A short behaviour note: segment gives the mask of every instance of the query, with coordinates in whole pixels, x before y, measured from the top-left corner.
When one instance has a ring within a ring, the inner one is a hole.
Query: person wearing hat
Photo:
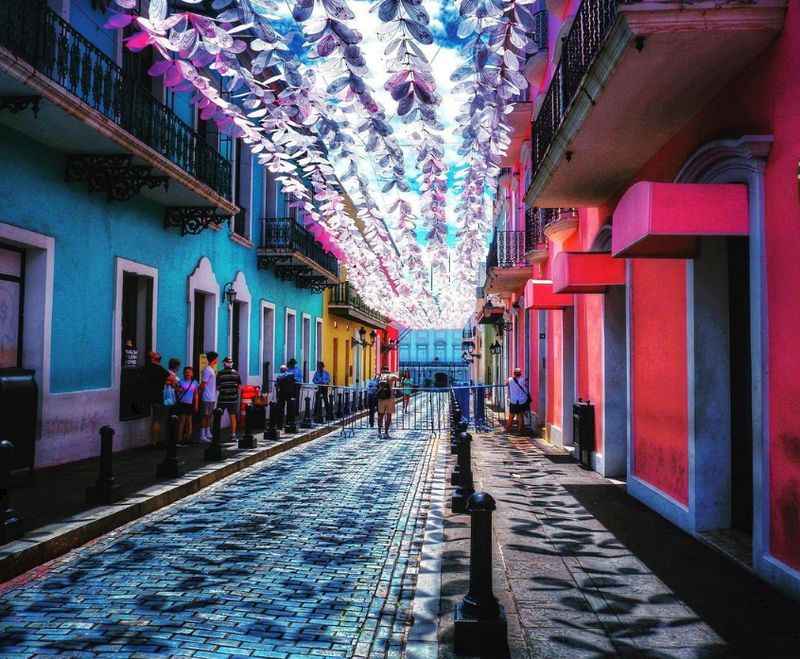
[[[230,419],[231,433],[233,439],[237,435],[238,416],[240,408],[240,399],[241,377],[237,370],[233,369],[233,361],[231,357],[226,357],[223,362],[223,368],[217,375],[218,407],[228,413]]]

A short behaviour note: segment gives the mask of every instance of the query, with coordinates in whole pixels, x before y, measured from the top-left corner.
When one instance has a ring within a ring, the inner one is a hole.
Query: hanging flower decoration
[[[274,174],[309,223],[323,227],[347,262],[349,279],[367,301],[379,311],[414,327],[454,327],[462,324],[475,304],[468,291],[484,253],[489,224],[488,201],[499,171],[499,162],[511,139],[506,116],[526,82],[521,72],[527,46],[525,31],[533,28],[530,0],[462,0],[460,35],[468,38],[469,64],[455,73],[458,90],[469,97],[458,119],[462,143],[459,153],[467,164],[458,179],[461,196],[457,209],[455,249],[448,248],[446,206],[448,174],[437,109],[441,101],[424,47],[434,42],[423,0],[380,0],[372,6],[382,22],[388,62],[385,88],[396,103],[396,116],[411,127],[418,177],[420,223],[407,199],[399,195],[410,192],[403,151],[394,135],[391,123],[368,84],[369,68],[360,45],[363,37],[352,25],[355,15],[346,0],[296,0],[290,4],[293,19],[301,26],[310,65],[298,57],[279,28],[285,20],[283,5],[275,0],[214,0],[210,9],[204,0],[182,0],[181,7],[198,5],[198,11],[174,10],[168,0],[150,0],[146,15],[136,15],[137,0],[114,0],[120,11],[110,16],[107,28],[134,30],[124,43],[133,52],[151,48],[161,57],[148,71],[172,91],[189,93],[201,119],[214,123],[220,131],[242,139],[259,162]],[[419,225],[425,228],[427,250],[423,250],[416,236]],[[364,163],[377,172],[377,179],[363,174]],[[380,207],[382,194],[396,195],[384,208]]]

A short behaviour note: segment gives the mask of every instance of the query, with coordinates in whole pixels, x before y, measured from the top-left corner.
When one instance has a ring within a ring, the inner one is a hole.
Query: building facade
[[[469,381],[469,368],[462,356],[462,330],[449,329],[447,330],[412,330],[404,332],[400,340],[399,351],[399,369],[404,372],[408,372],[414,384],[421,386],[446,386],[458,382],[463,383]]]
[[[519,365],[527,375],[533,406],[550,442],[568,447],[573,441],[573,403],[589,399],[595,412],[588,460],[603,475],[625,478],[628,492],[688,532],[703,538],[720,535],[738,543],[758,574],[787,591],[800,596],[800,463],[795,459],[800,426],[796,373],[800,356],[793,343],[797,317],[797,234],[792,221],[800,212],[796,176],[800,146],[797,115],[800,75],[792,62],[800,43],[800,6],[787,2],[659,4],[565,0],[538,5],[547,33],[526,69],[532,100],[515,131],[498,192],[496,232],[487,261],[485,293],[503,300],[494,327],[509,326],[504,338],[506,366]]]
[[[123,32],[103,29],[107,17],[100,4],[85,0],[62,0],[52,3],[5,3],[0,10],[0,250],[4,307],[1,367],[31,369],[39,392],[34,465],[40,467],[95,456],[101,425],[115,428],[115,450],[148,442],[147,406],[141,403],[140,371],[151,351],[199,368],[210,350],[231,355],[246,382],[260,385],[273,379],[276,365],[294,356],[307,373],[322,350],[323,286],[338,280],[338,261],[316,244],[308,254],[303,221],[271,175],[255,162],[245,145],[220,135],[189,103],[188,93],[174,93],[146,75],[147,56],[122,51]],[[303,271],[291,268],[295,256],[312,265]]]

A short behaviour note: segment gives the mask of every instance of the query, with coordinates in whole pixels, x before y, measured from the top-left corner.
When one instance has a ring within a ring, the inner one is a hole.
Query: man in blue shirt
[[[289,373],[293,375],[295,383],[295,393],[293,401],[295,418],[299,418],[303,382],[304,382],[303,374],[297,363],[296,358],[290,358],[287,362],[287,369]]]
[[[324,367],[324,363],[321,361],[317,363],[317,368],[312,378],[312,383],[317,385],[314,404],[316,410],[320,404],[320,399],[324,403],[326,418],[331,418],[332,414],[330,397],[329,396],[331,377]]]

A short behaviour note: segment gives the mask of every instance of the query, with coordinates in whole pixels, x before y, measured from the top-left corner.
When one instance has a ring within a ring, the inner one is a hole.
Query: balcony
[[[349,282],[342,282],[332,287],[328,304],[329,311],[334,314],[348,319],[382,329],[390,323],[389,319],[365,304]]]
[[[169,207],[215,207],[228,214],[237,213],[236,205],[231,202],[231,164],[222,155],[138,82],[131,80],[118,65],[40,0],[0,3],[0,121],[12,128],[59,151],[70,154],[69,165],[73,175],[79,172],[92,190],[103,189],[112,200],[124,200],[139,192]],[[111,182],[121,180],[121,188],[113,189]]]
[[[266,218],[262,220],[262,236],[261,243],[257,251],[258,265],[259,269],[272,269],[278,278],[284,281],[294,281],[299,288],[310,289],[317,293],[338,282],[338,261],[335,256],[326,251],[310,232],[290,217],[284,218]]]
[[[583,0],[564,41],[562,55],[533,126],[533,177],[526,199],[531,206],[598,206],[625,187],[638,170],[727,84],[763,52],[782,29],[787,0],[754,0],[750,2],[721,2],[717,0],[699,0],[695,2],[642,2],[638,0]]]
[[[509,294],[522,288],[527,280],[531,275],[531,269],[526,260],[525,231],[500,231],[496,230],[487,257],[487,276],[484,288],[486,293]]]

